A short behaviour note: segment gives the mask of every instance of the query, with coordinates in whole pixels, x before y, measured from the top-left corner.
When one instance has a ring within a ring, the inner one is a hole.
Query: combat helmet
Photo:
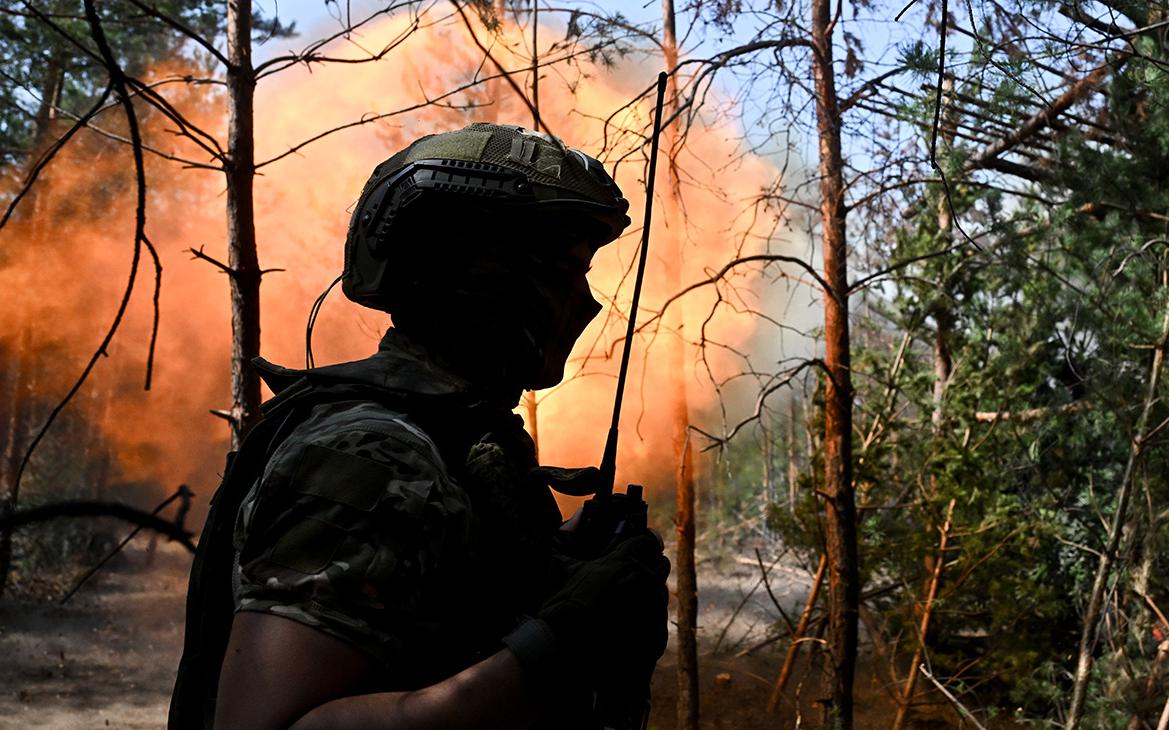
[[[394,306],[392,275],[403,248],[434,245],[449,224],[479,220],[486,225],[526,225],[550,221],[579,228],[596,248],[615,240],[629,224],[627,199],[599,161],[562,143],[559,139],[518,126],[476,122],[461,130],[422,137],[376,167],[365,186],[351,218],[346,243],[342,287],[347,298],[361,305],[390,312]],[[417,240],[421,234],[432,240]]]

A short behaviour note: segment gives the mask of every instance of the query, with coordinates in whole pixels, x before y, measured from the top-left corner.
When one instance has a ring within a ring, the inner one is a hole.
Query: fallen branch
[[[90,500],[79,500],[54,503],[16,511],[9,517],[0,519],[0,530],[13,530],[30,525],[62,518],[111,517],[160,533],[181,544],[193,554],[196,546],[192,541],[193,533],[176,525],[161,517],[121,503]]]
[[[68,602],[84,584],[99,571],[133,539],[144,527],[139,524],[76,581],[72,587],[59,601],[59,605],[63,605]],[[181,500],[180,507],[173,522],[175,527],[182,529],[193,493],[186,484],[181,484],[175,492],[164,500],[151,511],[150,516],[156,516],[174,501]],[[152,542],[151,549],[154,547]]]

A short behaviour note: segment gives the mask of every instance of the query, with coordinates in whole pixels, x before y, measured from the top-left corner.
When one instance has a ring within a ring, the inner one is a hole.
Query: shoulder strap
[[[168,721],[168,730],[201,730],[212,727],[219,674],[226,648],[234,613],[232,574],[234,559],[233,535],[235,520],[243,499],[254,481],[261,473],[270,454],[304,416],[305,409],[289,402],[289,407],[280,409],[261,420],[246,437],[238,452],[229,453],[224,477],[211,502],[192,565],[187,595],[184,645],[171,702]]]

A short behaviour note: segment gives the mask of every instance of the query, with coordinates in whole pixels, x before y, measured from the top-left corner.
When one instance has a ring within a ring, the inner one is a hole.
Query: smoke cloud
[[[419,136],[485,119],[531,126],[530,110],[500,81],[474,86],[431,105],[424,103],[493,71],[456,17],[453,22],[424,24],[380,63],[299,66],[262,80],[256,95],[256,159],[262,163],[327,130],[389,110],[418,108],[329,135],[262,168],[256,182],[257,234],[262,268],[283,270],[265,275],[262,291],[263,356],[284,365],[304,363],[304,325],[312,302],[342,269],[344,235],[352,206],[373,166]],[[228,439],[227,425],[207,412],[229,406],[230,315],[227,276],[186,252],[193,247],[226,262],[223,176],[150,157],[148,229],[164,263],[158,350],[153,391],[141,391],[152,310],[150,268],[144,261],[127,320],[74,407],[101,431],[115,459],[117,480],[155,482],[166,492],[186,481],[205,499],[216,485]],[[1,232],[0,286],[9,293],[0,305],[6,350],[19,350],[22,331],[33,353],[32,388],[48,401],[64,393],[112,319],[128,271],[133,230],[132,166],[127,148],[87,131],[53,165],[21,219]],[[648,128],[652,102],[626,103],[652,83],[658,69],[630,62],[608,68],[584,57],[541,73],[539,106],[548,128],[571,145],[606,159],[630,202],[634,224],[623,239],[599,251],[589,280],[606,308],[578,342],[566,383],[538,395],[541,461],[567,466],[598,462],[607,431],[628,304],[642,212],[646,152],[637,136],[621,132]],[[761,337],[752,309],[777,315],[787,294],[764,286],[757,267],[744,267],[731,277],[736,301],[719,301],[714,287],[702,287],[670,306],[682,315],[677,333],[650,326],[636,339],[624,414],[618,479],[643,482],[652,492],[672,489],[670,379],[683,377],[696,423],[713,430],[750,412],[754,380],[732,377],[748,369],[747,356],[762,370],[778,359],[777,343]],[[773,214],[755,203],[780,174],[770,163],[741,151],[741,132],[729,120],[697,119],[677,157],[684,192],[680,205],[669,201],[663,156],[641,321],[649,320],[671,293],[665,272],[676,263],[682,285],[704,280],[734,257],[784,249],[769,236]],[[362,358],[374,350],[389,318],[351,304],[337,292],[328,299],[316,327],[314,350],[318,364]],[[204,88],[183,91],[175,103],[207,131],[224,133],[224,100]],[[166,121],[146,115],[148,141],[158,149],[203,162],[191,145],[169,133]],[[377,49],[405,32],[407,19],[387,19],[362,29],[360,46]],[[507,66],[521,65],[506,49],[523,50],[518,30],[505,28],[493,45]],[[725,414],[713,384],[729,381]],[[418,245],[442,245],[442,221],[435,221],[434,236]],[[679,336],[684,342],[680,374],[671,354]],[[109,113],[100,124],[116,133],[118,121]],[[329,54],[361,56],[353,46]]]

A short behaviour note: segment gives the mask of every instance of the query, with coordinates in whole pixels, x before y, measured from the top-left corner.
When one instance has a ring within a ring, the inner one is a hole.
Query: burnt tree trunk
[[[228,153],[225,163],[227,187],[227,228],[228,262],[230,269],[232,316],[232,397],[231,420],[233,449],[238,448],[243,438],[259,418],[261,395],[258,375],[251,366],[251,360],[260,354],[260,294],[261,272],[258,261],[254,219],[253,185],[255,172],[253,126],[254,80],[251,53],[252,12],[250,0],[229,0],[227,10],[227,46],[228,54],[227,83],[229,103]]]
[[[853,723],[852,691],[857,653],[859,589],[855,495],[852,480],[852,389],[851,385],[846,232],[840,113],[835,86],[832,40],[832,3],[827,0],[812,0],[812,59],[815,87],[819,155],[820,199],[824,277],[830,290],[825,293],[825,365],[827,372],[825,403],[824,462],[825,538],[829,577],[828,660],[825,664],[825,678],[832,695],[825,707],[826,725],[843,730],[851,730]]]
[[[673,389],[672,405],[673,445],[675,459],[676,519],[677,548],[675,565],[676,577],[677,672],[677,729],[682,730],[697,730],[699,721],[699,674],[697,644],[698,603],[695,552],[696,520],[696,503],[692,451],[690,446],[688,397],[684,373],[686,368],[681,309],[676,307],[665,323],[668,328],[678,330],[678,336],[672,338],[668,357]],[[665,221],[673,228],[670,236],[671,248],[665,256],[667,289],[671,293],[680,289],[683,242],[680,199],[680,184],[675,157],[678,140],[677,127],[671,124],[662,131],[667,164],[668,190]],[[667,87],[665,117],[670,118],[677,109],[677,85],[674,71],[678,62],[674,4],[672,0],[662,0],[663,36],[662,45],[666,70],[670,74]]]
[[[31,372],[31,327],[26,320],[22,325],[15,351],[11,353],[12,363],[8,369],[6,381],[5,444],[0,463],[0,523],[9,518],[16,512],[19,501],[19,482],[20,466],[29,441],[29,425],[32,393]],[[12,565],[12,531],[6,527],[0,527],[0,596],[4,595]]]

